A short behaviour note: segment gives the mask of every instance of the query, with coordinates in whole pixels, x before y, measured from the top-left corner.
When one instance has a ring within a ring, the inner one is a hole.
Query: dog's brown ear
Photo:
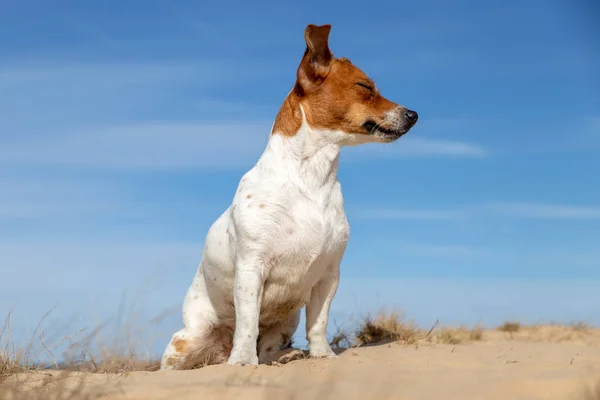
[[[327,76],[329,72],[331,63],[333,59],[333,55],[330,50],[328,44],[329,35],[331,28],[330,24],[319,26],[309,24],[305,30],[306,49],[302,61],[298,70],[298,79],[301,85],[306,88],[323,81]]]

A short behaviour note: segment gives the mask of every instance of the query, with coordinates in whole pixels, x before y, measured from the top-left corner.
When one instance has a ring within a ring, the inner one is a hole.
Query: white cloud
[[[357,217],[372,220],[454,220],[464,217],[463,212],[448,210],[438,210],[390,208],[374,209],[366,208],[353,211]]]
[[[223,60],[213,59],[207,61],[165,62],[110,63],[106,62],[92,63],[50,63],[46,62],[33,64],[6,64],[0,68],[0,86],[3,90],[44,87],[63,85],[83,91],[90,87],[101,87],[105,85],[118,86],[140,83],[161,84],[164,80],[177,81],[188,83],[192,80],[194,84],[212,84],[220,82],[225,83],[236,81],[256,75],[264,65],[256,65],[256,69],[248,69],[240,68],[237,64]]]
[[[600,206],[589,206],[557,204],[522,203],[501,202],[497,203],[491,203],[483,206],[482,209],[488,212],[495,214],[516,217],[538,219],[556,219],[579,220],[593,220],[600,219]]]
[[[10,241],[0,242],[0,263],[3,273],[3,279],[12,283],[10,288],[5,288],[8,293],[24,293],[34,291],[52,291],[58,293],[64,290],[71,291],[117,288],[125,286],[136,286],[154,273],[168,274],[177,269],[179,277],[188,276],[192,278],[202,253],[202,243],[165,242],[129,240],[125,242],[121,240],[93,240],[77,238],[62,240],[48,238],[44,240]]]
[[[411,243],[406,243],[398,242],[394,244],[396,249],[402,252],[420,256],[449,258],[466,258],[476,256],[482,253],[480,249],[468,246],[460,245],[445,245],[433,244]]]
[[[494,202],[449,209],[434,209],[382,208],[366,207],[352,210],[359,218],[374,220],[427,220],[450,221],[468,218],[493,217],[507,217],[554,220],[600,220],[600,206],[589,206],[562,204],[527,203],[515,202]]]
[[[162,199],[144,197],[137,200],[131,198],[131,188],[124,184],[114,180],[100,179],[66,179],[21,177],[7,179],[0,174],[0,223],[13,220],[25,221],[38,227],[42,227],[69,234],[69,228],[79,227],[92,234],[97,228],[96,224],[108,217],[113,218],[116,227],[135,220],[146,223],[166,223],[166,221],[177,221],[183,214],[188,220],[195,219],[212,218],[223,210],[226,205],[187,197],[172,197],[168,199]]]
[[[104,182],[81,181],[73,180],[27,179],[6,179],[0,178],[0,218],[37,218],[49,216],[77,216],[83,214],[93,214],[113,210],[120,206],[116,200],[119,189],[114,185],[108,185]]]
[[[391,144],[369,144],[362,146],[358,146],[347,150],[352,158],[383,157],[445,157],[468,158],[480,158],[485,157],[488,153],[484,148],[476,144],[460,141],[424,138],[413,135],[409,132],[406,136]]]
[[[272,123],[248,122],[216,123],[206,122],[190,123],[154,123],[118,126],[76,133],[51,135],[32,141],[22,141],[14,140],[3,143],[0,149],[0,163],[28,165],[79,165],[113,167],[163,168],[180,167],[250,167],[261,155],[267,142]],[[465,143],[418,138],[403,140],[393,147],[383,148],[376,145],[368,145],[360,146],[367,148],[361,155],[374,156],[384,155],[388,157],[405,155],[425,157],[431,156],[479,157],[485,154],[479,147]]]
[[[33,142],[8,143],[0,148],[0,162],[27,165],[79,165],[113,167],[167,168],[172,167],[234,167],[245,166],[260,156],[268,137],[270,126],[259,124],[232,124],[190,123],[188,124],[152,124],[114,127],[76,134],[58,135]]]
[[[0,121],[0,132],[7,138],[36,141],[43,137],[51,139],[57,132],[68,134],[76,127],[104,127],[158,115],[197,115],[202,113],[202,97],[210,87],[217,86],[225,88],[245,80],[269,73],[267,66],[256,65],[252,68],[240,68],[236,63],[214,60],[199,62],[98,63],[28,64],[10,64],[0,67],[0,107],[3,111],[3,117]],[[200,94],[190,95],[191,89]]]
[[[477,145],[464,142],[435,139],[430,139],[414,137],[409,137],[405,142],[407,143],[400,143],[398,151],[401,154],[416,156],[421,156],[434,155],[460,157],[484,157],[487,153],[483,148]]]
[[[277,107],[244,104],[215,97],[185,97],[179,90],[191,86],[198,88],[238,85],[241,80],[271,73],[268,67],[255,63],[249,68],[241,68],[230,61],[210,60],[201,62],[178,62],[51,64],[8,64],[0,68],[0,106],[6,114],[0,123],[0,164],[37,165],[76,165],[125,168],[161,168],[184,167],[211,168],[248,167],[255,162],[264,149]],[[368,145],[355,149],[345,149],[350,159],[405,156],[418,157],[483,157],[487,151],[476,145],[459,141],[432,139],[410,134],[393,145]],[[173,115],[219,115],[217,119],[193,121],[164,116]],[[272,112],[272,116],[266,120],[249,121],[247,116],[258,114],[262,117]],[[181,102],[180,108],[169,109],[172,99]],[[155,115],[157,119],[170,118],[167,122],[150,121],[148,115]],[[456,121],[445,120],[441,126],[456,125]],[[433,130],[441,124],[425,120]],[[235,110],[242,111],[246,116],[236,116]],[[122,123],[133,119],[144,122]]]

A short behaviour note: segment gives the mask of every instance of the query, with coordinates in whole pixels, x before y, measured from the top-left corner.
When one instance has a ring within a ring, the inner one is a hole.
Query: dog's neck
[[[291,181],[299,179],[299,183],[310,189],[318,189],[332,185],[337,182],[338,161],[345,134],[337,131],[314,129],[307,122],[303,107],[299,105],[302,117],[300,128],[292,135],[279,134],[274,125],[266,148],[257,165],[260,168],[274,174],[285,174]]]

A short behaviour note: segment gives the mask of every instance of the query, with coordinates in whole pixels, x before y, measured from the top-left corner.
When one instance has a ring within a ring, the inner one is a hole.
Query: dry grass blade
[[[349,317],[341,326],[337,326],[337,324],[334,319],[334,323],[336,327],[336,332],[330,341],[330,345],[335,348],[346,348],[352,346],[352,340],[350,339],[350,335],[347,331],[347,325],[353,321],[353,312]]]

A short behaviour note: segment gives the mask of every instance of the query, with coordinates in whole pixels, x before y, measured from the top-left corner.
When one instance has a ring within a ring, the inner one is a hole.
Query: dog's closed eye
[[[368,90],[369,91],[373,93],[375,92],[375,90],[374,86],[370,83],[362,82],[355,82],[356,85]]]

